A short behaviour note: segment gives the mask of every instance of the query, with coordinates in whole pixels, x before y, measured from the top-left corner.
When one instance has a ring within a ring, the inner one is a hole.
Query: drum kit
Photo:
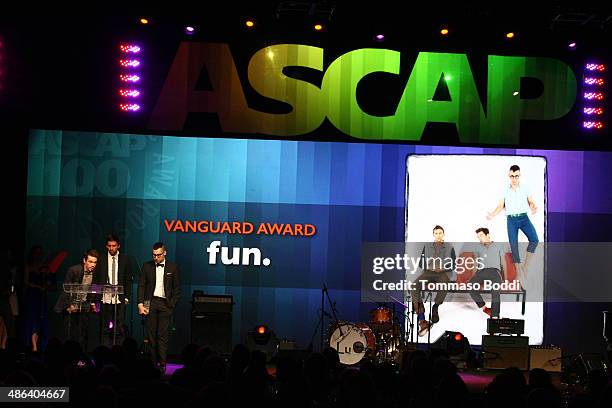
[[[353,323],[338,321],[332,321],[329,330],[329,346],[337,350],[340,362],[346,365],[353,365],[366,360],[378,363],[388,362],[393,363],[399,362],[401,345],[402,345],[400,324],[395,321],[392,309],[386,306],[380,306],[371,310],[369,323]]]

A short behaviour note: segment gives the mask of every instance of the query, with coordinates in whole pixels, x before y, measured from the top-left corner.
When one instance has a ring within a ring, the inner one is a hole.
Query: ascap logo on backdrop
[[[180,45],[149,122],[150,129],[167,130],[181,130],[189,112],[211,112],[217,114],[223,131],[227,133],[256,133],[280,136],[296,136],[316,131],[326,118],[343,133],[361,139],[420,140],[427,122],[455,123],[461,142],[518,144],[521,120],[554,120],[567,114],[575,103],[577,87],[576,77],[570,67],[562,61],[550,58],[489,55],[487,62],[487,77],[477,79],[486,83],[486,102],[481,100],[467,55],[458,53],[419,52],[412,66],[409,77],[393,115],[377,116],[363,110],[356,99],[359,82],[367,75],[379,72],[400,75],[401,52],[385,49],[357,49],[341,55],[327,66],[323,65],[324,49],[316,47],[296,44],[279,44],[263,48],[252,56],[248,65],[248,84],[261,96],[286,103],[292,109],[287,113],[263,112],[250,108],[228,44],[184,42]],[[320,86],[292,77],[284,71],[289,67],[302,67],[319,71],[324,75]],[[541,82],[542,93],[533,99],[523,99],[520,94],[521,78],[533,78]],[[442,101],[432,98],[442,78],[452,78],[445,81],[451,99]],[[195,89],[202,72],[207,73],[211,90],[204,91]]]

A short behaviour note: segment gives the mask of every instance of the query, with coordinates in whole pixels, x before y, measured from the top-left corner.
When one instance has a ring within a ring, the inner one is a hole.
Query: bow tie
[[[162,267],[163,268],[164,267],[164,263],[159,263],[155,265],[157,266],[155,267]]]

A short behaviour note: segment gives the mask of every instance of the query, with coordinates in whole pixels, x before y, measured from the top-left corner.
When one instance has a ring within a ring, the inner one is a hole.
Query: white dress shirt
[[[155,289],[153,295],[153,296],[158,297],[165,298],[164,281],[164,267],[156,265],[156,278]],[[164,264],[165,266],[165,262],[164,260]]]

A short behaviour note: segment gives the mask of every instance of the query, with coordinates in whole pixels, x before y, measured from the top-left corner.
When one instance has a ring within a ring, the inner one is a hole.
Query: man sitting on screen
[[[474,252],[474,257],[480,261],[476,264],[479,268],[469,282],[473,284],[478,284],[481,288],[486,280],[498,284],[503,282],[503,270],[506,270],[505,259],[505,252],[501,245],[494,243],[491,239],[489,229],[484,227],[475,230],[479,243],[475,245]],[[470,295],[480,309],[490,317],[499,318],[500,310],[500,295],[498,290],[491,290],[491,308],[487,307],[480,292],[476,291],[472,291]]]
[[[419,288],[424,284],[432,282],[448,284],[450,280],[449,275],[454,269],[456,257],[453,245],[449,243],[444,243],[444,228],[437,224],[433,229],[434,242],[424,245],[421,255],[421,266],[423,270],[422,274],[415,280]],[[439,314],[438,309],[445,299],[447,293],[444,289],[437,292],[431,312],[431,322],[425,319],[425,308],[422,299],[420,290],[413,291],[413,308],[417,311],[419,326],[419,336],[424,336],[433,324],[439,322]]]

